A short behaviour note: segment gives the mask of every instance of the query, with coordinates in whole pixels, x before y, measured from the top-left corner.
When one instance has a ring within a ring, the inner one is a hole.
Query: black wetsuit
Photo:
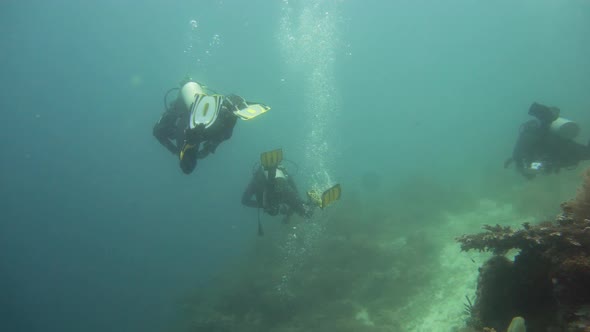
[[[521,125],[518,139],[513,150],[512,158],[508,159],[505,165],[507,167],[513,160],[519,173],[528,178],[534,177],[526,170],[532,162],[542,162],[545,173],[556,173],[562,168],[567,168],[574,167],[581,161],[586,160],[590,160],[590,146],[580,144],[570,139],[563,138],[551,132],[550,127],[551,122],[557,118],[557,113],[551,111],[548,107],[534,103],[528,113],[538,118],[535,120],[531,120]]]
[[[178,156],[184,144],[185,136],[185,131],[188,126],[190,115],[180,97],[178,98],[162,115],[159,121],[154,125],[153,134],[159,142],[173,154]]]
[[[249,207],[258,208],[263,208],[265,212],[273,216],[280,213],[286,216],[286,221],[294,213],[305,218],[311,218],[313,210],[310,204],[303,201],[300,197],[296,186],[294,182],[284,169],[280,169],[286,177],[276,177],[276,170],[270,170],[268,179],[262,167],[258,167],[242,196],[242,204]]]
[[[235,95],[231,95],[224,98],[215,122],[209,127],[205,129],[204,125],[189,129],[190,112],[186,108],[181,98],[177,98],[173,105],[163,114],[161,118],[154,127],[153,132],[154,136],[158,139],[161,144],[174,154],[180,156],[180,167],[184,173],[189,174],[193,171],[197,163],[197,159],[202,159],[214,152],[220,143],[231,138],[237,119],[233,112],[236,108],[239,102],[243,102],[243,99]]]

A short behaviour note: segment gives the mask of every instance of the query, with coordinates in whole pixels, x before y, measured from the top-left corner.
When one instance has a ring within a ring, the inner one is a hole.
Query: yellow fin
[[[239,117],[243,120],[249,120],[254,118],[270,110],[270,107],[266,105],[260,104],[253,104],[249,105],[245,108],[235,111],[234,112],[235,115]]]
[[[341,188],[340,184],[337,184],[332,187],[328,189],[322,194],[321,199],[321,206],[319,206],[323,209],[324,208],[341,197]]]
[[[283,159],[283,152],[281,148],[273,150],[272,151],[264,152],[260,155],[260,159],[262,167],[265,169],[271,168],[273,167],[277,167],[279,164]]]

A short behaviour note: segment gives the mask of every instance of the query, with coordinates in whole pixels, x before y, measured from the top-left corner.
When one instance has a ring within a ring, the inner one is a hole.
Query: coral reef
[[[473,250],[490,251],[497,254],[481,266],[475,303],[469,309],[471,315],[468,325],[478,329],[489,327],[499,331],[505,331],[507,323],[515,316],[521,316],[527,319],[527,327],[534,331],[589,331],[590,310],[583,310],[590,305],[590,169],[584,173],[584,180],[575,199],[561,205],[564,212],[554,220],[532,225],[524,222],[522,229],[514,230],[510,227],[484,225],[486,232],[472,235],[463,235],[457,239],[463,251]],[[512,249],[518,249],[519,253],[512,262],[503,255]]]
[[[582,186],[578,190],[576,197],[572,200],[562,204],[562,208],[566,214],[567,214],[577,221],[582,221],[585,219],[590,218],[590,168],[583,173],[583,181]]]

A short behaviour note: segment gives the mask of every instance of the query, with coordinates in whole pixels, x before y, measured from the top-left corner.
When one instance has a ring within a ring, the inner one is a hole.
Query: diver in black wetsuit
[[[534,178],[536,174],[543,173],[547,174],[559,172],[563,168],[575,168],[580,161],[590,160],[590,142],[586,145],[579,144],[573,140],[580,130],[574,123],[559,117],[560,111],[557,107],[549,107],[533,102],[528,113],[536,118],[521,125],[518,139],[513,150],[512,157],[507,159],[504,165],[506,169],[513,161],[518,172],[528,179]]]
[[[281,163],[283,156],[282,149],[276,149],[261,154],[260,159],[260,163],[253,172],[251,179],[243,193],[241,201],[243,205],[258,209],[258,235],[263,236],[263,232],[260,217],[260,209],[271,216],[275,216],[279,214],[284,215],[283,222],[287,223],[292,215],[296,214],[308,220],[312,218],[315,208],[323,209],[340,199],[342,191],[340,184],[336,184],[331,187],[320,194],[314,190],[307,191],[307,201],[301,199],[296,185],[286,168]]]
[[[238,117],[233,112],[247,106],[244,99],[236,95],[216,96],[208,99],[202,113],[208,116],[198,120],[194,120],[194,105],[205,98],[198,97],[204,95],[203,89],[198,83],[189,81],[183,83],[178,96],[174,102],[169,106],[165,99],[166,110],[153,128],[153,134],[161,144],[180,159],[180,167],[185,174],[189,174],[195,169],[198,159],[202,159],[215,151],[220,143],[231,138]],[[179,89],[171,89],[168,93]]]
[[[315,205],[309,200],[305,202],[300,197],[295,183],[284,167],[280,166],[268,168],[265,170],[262,166],[258,166],[242,196],[242,204],[249,207],[257,208],[261,208],[268,214],[274,216],[280,214],[285,216],[284,222],[288,222],[293,213],[307,219],[311,218],[313,214],[313,209]]]

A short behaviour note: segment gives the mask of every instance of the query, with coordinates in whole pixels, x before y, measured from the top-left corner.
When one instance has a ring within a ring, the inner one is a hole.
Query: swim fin
[[[234,114],[243,120],[249,120],[254,118],[270,110],[270,107],[266,105],[262,104],[250,104],[246,107],[240,109],[233,112]]]
[[[266,170],[267,170],[271,168],[276,168],[283,159],[283,153],[282,148],[278,148],[280,149],[271,150],[273,151],[264,152],[260,155],[260,159],[262,167]]]
[[[335,201],[340,199],[341,195],[341,188],[340,184],[337,184],[332,187],[328,189],[322,194],[321,201],[321,206],[320,206],[322,209],[329,205]]]

